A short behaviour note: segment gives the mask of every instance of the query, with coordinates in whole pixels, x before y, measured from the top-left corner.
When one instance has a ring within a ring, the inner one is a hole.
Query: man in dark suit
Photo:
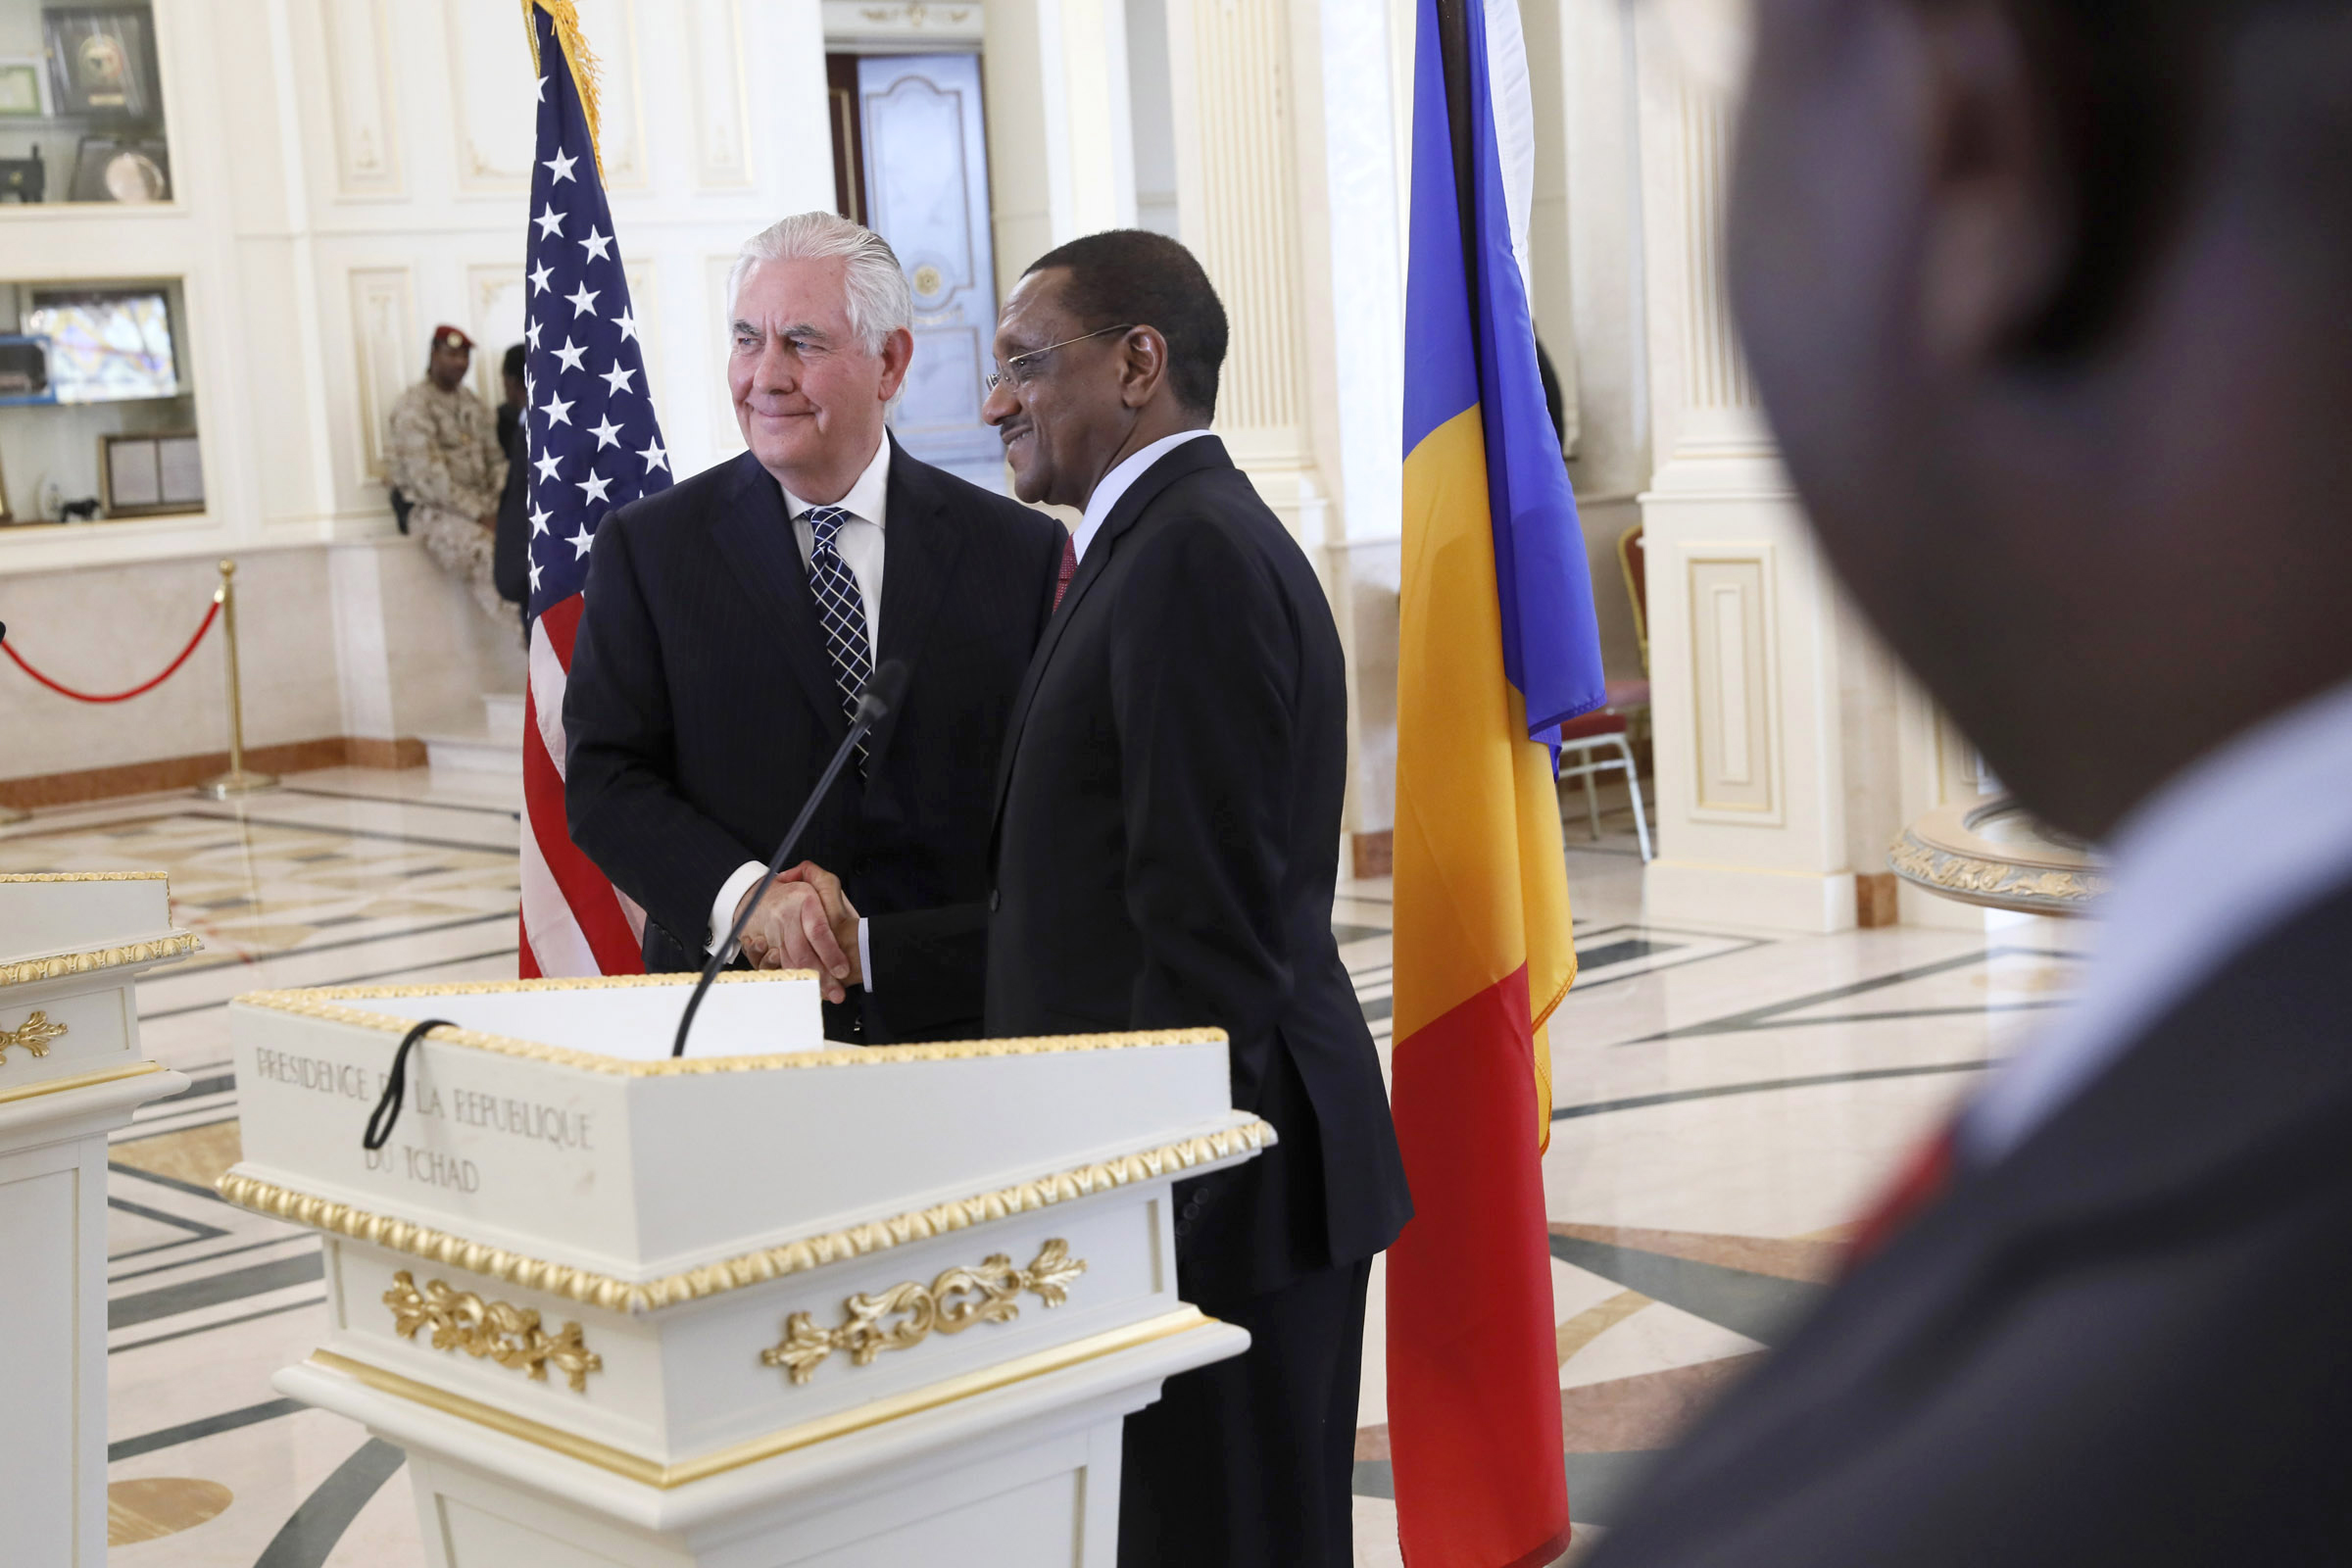
[[[1378,1061],[1331,929],[1347,743],[1344,662],[1333,619],[1310,564],[1208,430],[1226,340],[1225,316],[1205,275],[1183,246],[1151,232],[1119,231],[1080,238],[1036,262],[1003,308],[987,416],[1001,431],[1021,497],[1083,509],[1075,573],[1015,702],[998,792],[986,1003],[991,1036],[1214,1024],[1229,1033],[1234,1103],[1271,1121],[1281,1142],[1254,1161],[1178,1187],[1178,1285],[1188,1299],[1252,1333],[1248,1355],[1177,1377],[1125,1428],[1120,1541],[1121,1564],[1290,1568],[1351,1565],[1350,1484],[1367,1271],[1410,1213]]]
[[[2057,827],[2104,843],[2113,868],[2096,950],[2076,1006],[2005,1063],[1875,1217],[1847,1276],[1810,1322],[1660,1468],[1593,1559],[1596,1568],[2070,1568],[2352,1563],[2352,619],[2342,602],[2352,575],[2352,230],[2344,172],[2352,167],[2352,7],[2339,0],[1778,0],[1763,6],[1732,223],[1732,278],[1756,377],[1823,546],[1865,611],[2025,803]]]
[[[527,486],[532,471],[527,453],[527,427],[519,413],[526,400],[524,384],[525,346],[517,342],[507,350],[503,370],[508,398],[497,409],[500,447],[508,457],[508,469],[497,512],[493,549],[493,580],[501,597],[515,606],[524,638],[528,638],[530,506]]]
[[[1053,518],[921,464],[897,447],[883,423],[912,355],[908,286],[881,237],[827,213],[787,219],[748,242],[734,277],[730,386],[747,453],[612,514],[599,531],[564,707],[567,818],[575,841],[646,913],[645,960],[656,971],[701,968],[746,902],[759,901],[742,948],[754,963],[820,969],[826,976],[828,1037],[881,1043],[971,1036],[979,1031],[991,791],[1012,698],[1052,605],[1066,535]],[[841,907],[805,879],[761,886],[767,860],[848,728],[848,717],[877,663],[904,660],[911,683],[813,817],[801,853],[840,875]]]

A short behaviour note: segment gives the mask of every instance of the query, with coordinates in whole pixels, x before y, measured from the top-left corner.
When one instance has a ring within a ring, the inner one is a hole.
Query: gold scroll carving
[[[35,1057],[47,1056],[49,1043],[69,1033],[67,1026],[50,1022],[44,1009],[31,1012],[24,1024],[16,1030],[0,1030],[0,1064],[5,1064],[7,1050],[22,1047]]]
[[[581,1324],[568,1321],[560,1334],[550,1335],[542,1326],[539,1311],[500,1301],[485,1302],[477,1294],[457,1292],[438,1279],[419,1289],[409,1271],[402,1270],[381,1299],[393,1310],[395,1333],[413,1340],[421,1328],[431,1327],[431,1347],[443,1350],[462,1350],[477,1358],[491,1358],[507,1368],[524,1369],[533,1381],[546,1381],[549,1365],[564,1372],[573,1392],[584,1392],[588,1373],[603,1370],[602,1356],[585,1348]]]
[[[1029,1266],[1014,1269],[1007,1254],[992,1254],[975,1268],[954,1267],[927,1284],[907,1281],[878,1295],[855,1294],[844,1302],[845,1319],[837,1328],[819,1328],[810,1313],[794,1313],[788,1318],[784,1340],[760,1353],[762,1365],[785,1367],[793,1384],[809,1383],[817,1367],[836,1350],[847,1352],[856,1366],[870,1365],[883,1351],[911,1348],[936,1332],[953,1336],[978,1323],[1005,1322],[1019,1315],[1018,1298],[1024,1293],[1036,1295],[1049,1308],[1065,1303],[1069,1285],[1087,1268],[1086,1261],[1070,1257],[1065,1240],[1048,1239]]]

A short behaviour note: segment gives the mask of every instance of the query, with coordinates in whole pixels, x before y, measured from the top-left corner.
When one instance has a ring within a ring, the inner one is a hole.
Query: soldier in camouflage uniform
[[[498,448],[494,414],[463,382],[469,366],[472,340],[453,325],[434,328],[426,378],[402,394],[391,411],[388,462],[391,482],[412,503],[412,526],[437,564],[466,578],[478,606],[502,624],[512,624],[512,612],[498,594],[493,569],[494,528],[508,463]]]

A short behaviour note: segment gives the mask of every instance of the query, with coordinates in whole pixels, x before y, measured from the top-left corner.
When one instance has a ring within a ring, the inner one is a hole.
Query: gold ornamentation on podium
[[[545,1382],[550,1364],[566,1374],[570,1389],[584,1394],[588,1373],[603,1370],[602,1356],[585,1348],[581,1324],[568,1321],[560,1334],[550,1335],[542,1326],[539,1311],[500,1301],[485,1302],[477,1294],[455,1291],[438,1279],[419,1289],[409,1271],[395,1273],[394,1284],[381,1298],[394,1313],[394,1332],[413,1341],[420,1329],[430,1326],[432,1348],[443,1350],[462,1350],[477,1358],[491,1358],[507,1368],[523,1369],[531,1380]]]
[[[180,956],[198,950],[199,940],[193,933],[178,932],[167,937],[128,945],[29,958],[0,965],[0,986],[25,984],[130,964],[147,964]]]
[[[877,1295],[855,1294],[844,1302],[845,1321],[836,1328],[819,1329],[810,1313],[794,1313],[787,1319],[785,1339],[760,1355],[763,1365],[785,1367],[793,1384],[808,1384],[820,1364],[837,1350],[847,1352],[856,1366],[870,1365],[883,1351],[911,1348],[936,1332],[952,1336],[979,1323],[1007,1322],[1018,1315],[1018,1296],[1036,1294],[1049,1309],[1065,1303],[1069,1286],[1087,1267],[1085,1260],[1071,1258],[1064,1239],[1046,1240],[1036,1258],[1026,1268],[1014,1269],[1007,1254],[992,1254],[975,1268],[952,1267],[926,1286],[918,1282],[905,1282]]]
[[[1177,1173],[1275,1145],[1279,1136],[1268,1122],[1252,1117],[1216,1132],[1113,1157],[981,1194],[794,1241],[652,1280],[623,1280],[584,1266],[523,1255],[490,1244],[279,1186],[233,1168],[214,1184],[220,1197],[238,1206],[457,1269],[609,1310],[639,1314],[750,1286]],[[925,1048],[867,1048],[869,1052]]]
[[[0,1065],[5,1065],[7,1050],[23,1047],[34,1057],[47,1056],[49,1043],[68,1034],[67,1026],[50,1022],[44,1009],[31,1012],[23,1025],[14,1031],[0,1029]]]

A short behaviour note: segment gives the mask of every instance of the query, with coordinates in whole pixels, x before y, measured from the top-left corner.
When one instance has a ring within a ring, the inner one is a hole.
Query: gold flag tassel
[[[540,59],[535,13],[545,11],[552,19],[555,33],[582,104],[600,181],[604,176],[600,140],[599,62],[583,35],[573,0],[521,0],[535,69],[544,74],[546,67]]]

